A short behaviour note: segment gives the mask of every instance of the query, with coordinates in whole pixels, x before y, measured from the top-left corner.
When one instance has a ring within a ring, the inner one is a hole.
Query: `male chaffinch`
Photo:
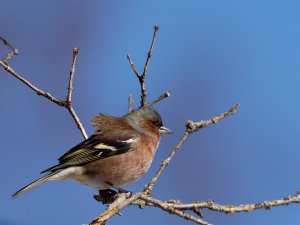
[[[144,107],[132,111],[122,117],[116,117],[100,114],[93,118],[92,123],[98,129],[88,139],[80,143],[68,151],[58,159],[60,163],[41,172],[46,174],[46,175],[22,188],[12,196],[15,197],[30,190],[35,187],[49,181],[58,181],[72,179],[80,183],[102,190],[113,188],[118,188],[135,182],[148,170],[152,162],[162,134],[168,134],[173,133],[167,128],[163,127],[162,120],[158,112],[151,107]]]

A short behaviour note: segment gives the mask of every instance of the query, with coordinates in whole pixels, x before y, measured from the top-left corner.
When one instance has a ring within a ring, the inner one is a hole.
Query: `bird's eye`
[[[162,126],[160,122],[156,120],[152,120],[151,122],[155,127],[160,128]]]

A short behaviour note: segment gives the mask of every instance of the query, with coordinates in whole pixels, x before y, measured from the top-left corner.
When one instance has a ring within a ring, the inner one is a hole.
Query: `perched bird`
[[[97,129],[91,136],[68,151],[58,159],[60,163],[43,171],[45,175],[39,179],[29,184],[18,191],[12,196],[15,197],[28,191],[37,186],[49,181],[58,181],[72,179],[80,183],[102,190],[113,188],[118,188],[135,182],[148,170],[152,162],[162,134],[168,134],[173,133],[167,128],[163,127],[162,119],[157,111],[151,107],[145,107],[134,110],[122,117],[115,117],[103,114],[100,114],[93,118],[92,123]]]

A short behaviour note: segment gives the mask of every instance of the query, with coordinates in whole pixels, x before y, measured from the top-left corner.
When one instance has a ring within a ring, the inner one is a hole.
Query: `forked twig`
[[[78,54],[79,54],[79,48],[75,47],[73,50],[73,57],[71,66],[70,71],[70,76],[69,81],[68,90],[65,102],[65,106],[68,110],[76,124],[78,128],[82,134],[85,139],[89,138],[88,137],[84,128],[72,105],[72,96],[73,86],[73,82],[75,71],[75,66]]]
[[[11,67],[4,61],[0,61],[0,66],[1,66],[9,73],[15,77],[22,82],[39,95],[44,97],[51,101],[52,102],[62,107],[65,107],[69,112],[80,131],[85,139],[89,138],[88,137],[85,130],[83,126],[72,105],[71,98],[72,98],[73,82],[74,77],[76,60],[79,53],[79,49],[74,47],[73,52],[73,58],[70,71],[70,76],[67,95],[66,100],[61,100],[55,97],[49,93],[42,90],[37,87],[27,80],[21,75],[19,74]],[[9,46],[13,48],[10,44],[6,44]],[[1,40],[3,40],[2,37]]]
[[[131,59],[131,55],[129,54],[127,54],[127,58],[133,71],[138,79],[140,84],[141,92],[141,107],[145,107],[146,105],[146,99],[147,95],[145,83],[147,73],[149,65],[150,60],[152,56],[152,53],[157,34],[159,27],[160,26],[156,25],[154,27],[154,32],[150,48],[149,52],[148,52],[146,61],[142,75],[140,75]]]

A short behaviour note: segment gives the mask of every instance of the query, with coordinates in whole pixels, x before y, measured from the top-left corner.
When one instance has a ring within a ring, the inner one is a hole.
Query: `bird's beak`
[[[159,133],[162,134],[172,134],[173,132],[169,129],[165,127],[160,127],[159,129]]]

